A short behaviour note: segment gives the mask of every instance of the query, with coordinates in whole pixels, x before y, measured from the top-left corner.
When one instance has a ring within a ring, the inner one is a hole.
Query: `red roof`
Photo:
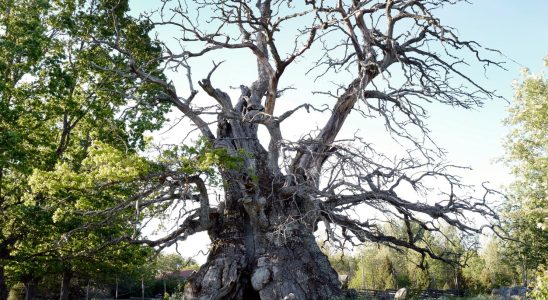
[[[195,270],[189,269],[190,270],[186,270],[174,271],[160,274],[158,277],[159,278],[177,277],[179,278],[186,279],[191,276],[194,272],[197,272]]]

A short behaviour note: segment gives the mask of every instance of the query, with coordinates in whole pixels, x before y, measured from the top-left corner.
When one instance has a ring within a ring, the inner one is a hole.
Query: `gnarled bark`
[[[189,279],[189,283],[186,288],[185,299],[329,299],[342,293],[337,275],[324,254],[320,250],[311,229],[298,222],[292,223],[281,223],[263,228],[255,227],[243,212],[236,217],[227,218],[224,223],[226,228],[231,228],[221,233],[209,232],[213,245],[206,264]],[[271,215],[269,219],[287,219]]]

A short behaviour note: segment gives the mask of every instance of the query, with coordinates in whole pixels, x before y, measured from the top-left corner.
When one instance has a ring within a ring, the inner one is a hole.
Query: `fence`
[[[376,299],[387,300],[394,299],[396,294],[397,290],[378,290],[364,289],[356,290],[357,298],[364,299]],[[428,290],[419,291],[417,296],[421,299],[429,299],[445,297],[463,297],[463,291],[454,289],[447,290],[427,289]]]

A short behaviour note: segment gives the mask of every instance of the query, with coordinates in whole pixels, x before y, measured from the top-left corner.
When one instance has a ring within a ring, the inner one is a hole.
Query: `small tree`
[[[489,289],[502,287],[511,285],[513,280],[513,268],[505,264],[502,255],[500,247],[499,248],[495,239],[491,239],[484,248],[481,255],[484,261],[484,267],[480,273],[480,277],[484,285]]]

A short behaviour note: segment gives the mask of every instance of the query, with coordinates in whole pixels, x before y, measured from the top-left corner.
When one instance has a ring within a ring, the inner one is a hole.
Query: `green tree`
[[[119,18],[121,31],[132,37],[131,47],[136,54],[135,61],[148,60],[158,53],[148,37],[149,24],[124,17],[129,8],[125,1],[8,1],[0,1],[0,69],[3,79],[0,83],[0,300],[7,297],[6,275],[12,281],[33,281],[33,277],[64,273],[86,276],[130,265],[121,256],[128,255],[136,262],[145,258],[141,247],[127,245],[109,246],[110,240],[123,235],[140,234],[129,220],[127,209],[120,209],[117,215],[106,220],[96,212],[121,205],[141,188],[139,180],[149,170],[149,163],[135,155],[145,145],[144,132],[161,128],[168,106],[159,102],[156,89],[145,83],[123,76],[114,76],[103,69],[117,65],[125,67],[126,63],[122,58],[111,59],[110,52],[87,38],[92,31],[96,37],[113,40],[113,34],[107,27],[112,16]],[[148,71],[154,72],[158,64],[147,64]]]
[[[548,270],[547,270],[543,268],[539,268],[538,273],[536,277],[533,290],[530,292],[529,296],[531,296],[533,300],[534,299],[539,300],[543,300],[548,299]]]
[[[167,254],[161,254],[157,256],[154,262],[152,267],[156,273],[167,273],[184,270],[193,269],[195,270],[199,268],[199,266],[195,260],[191,258],[186,258],[176,253],[171,253]]]
[[[46,14],[48,5],[46,1],[0,1],[0,71],[2,78],[0,82],[0,266],[0,299],[5,299],[7,295],[4,270],[6,263],[11,257],[11,250],[16,243],[24,238],[39,232],[40,225],[44,223],[44,213],[34,206],[22,206],[22,196],[25,186],[21,184],[32,171],[33,167],[43,167],[48,159],[41,155],[44,151],[37,144],[52,133],[48,130],[44,130],[43,124],[39,122],[41,103],[33,95],[37,90],[30,79],[36,72],[36,67],[44,58],[44,49],[49,45],[50,40],[47,36],[47,29],[42,20]]]
[[[514,279],[513,272],[513,268],[509,266],[504,262],[500,247],[495,239],[491,239],[486,245],[481,254],[481,256],[484,262],[480,275],[483,285],[486,286],[488,290],[504,286],[508,286],[512,284]]]
[[[423,232],[417,225],[412,227],[418,243],[428,244],[431,249],[440,254],[441,258],[435,259],[431,257],[421,255],[411,250],[398,251],[385,245],[378,245],[367,247],[358,255],[358,268],[349,286],[359,289],[364,287],[363,277],[365,277],[365,287],[373,289],[389,289],[401,287],[406,287],[418,290],[423,290],[428,288],[443,289],[463,289],[465,281],[463,267],[466,263],[470,254],[475,252],[475,239],[469,241],[451,227],[442,226],[437,233]],[[386,230],[397,236],[407,234],[405,227],[395,222]]]
[[[351,288],[360,289],[364,289],[362,288],[383,290],[396,288],[398,284],[397,279],[397,274],[402,272],[400,270],[396,270],[393,260],[396,255],[397,254],[385,246],[377,245],[372,245],[365,248],[357,255],[357,263],[358,267],[356,272],[349,285]]]
[[[350,280],[356,276],[356,271],[358,267],[359,262],[359,258],[353,256],[346,251],[337,248],[329,245],[329,243],[324,242],[320,242],[321,249],[323,253],[327,256],[332,266],[339,275],[346,275],[349,277],[346,279]]]
[[[151,271],[154,276],[149,282],[152,292],[151,296],[161,293],[168,293],[164,297],[182,292],[186,280],[180,277],[180,271],[189,270],[198,270],[200,266],[194,259],[184,257],[177,253],[171,253],[167,254],[161,254],[144,267]]]
[[[485,267],[485,260],[481,257],[477,251],[473,250],[468,252],[468,257],[466,265],[463,269],[464,289],[467,295],[477,295],[483,293],[489,293],[489,288],[481,279],[481,275]]]
[[[523,284],[527,284],[528,278],[528,270],[533,270],[547,263],[546,249],[548,248],[548,108],[548,80],[542,75],[531,75],[528,70],[524,70],[522,81],[516,84],[514,101],[510,109],[510,116],[507,120],[507,124],[511,127],[506,146],[507,152],[507,159],[511,166],[516,179],[509,189],[509,199],[506,204],[505,211],[507,223],[506,227],[512,238],[517,242],[507,241],[501,243],[506,250],[506,256],[510,263],[521,267]],[[548,57],[545,61],[545,65],[548,66]]]

